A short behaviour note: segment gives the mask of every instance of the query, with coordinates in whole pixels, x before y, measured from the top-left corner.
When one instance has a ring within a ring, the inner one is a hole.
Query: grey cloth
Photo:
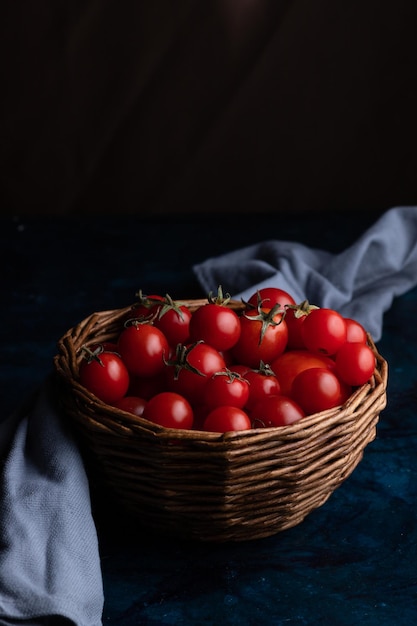
[[[1,458],[0,493],[0,625],[19,625],[75,624],[79,626],[98,626],[102,623],[103,591],[97,535],[91,511],[89,486],[83,463],[77,446],[55,406],[51,381],[47,380],[25,409],[0,425]]]
[[[387,211],[348,248],[337,255],[321,249],[311,249],[299,243],[272,239],[213,258],[209,258],[193,268],[200,283],[207,292],[216,291],[219,285],[239,299],[247,299],[255,291],[266,286],[275,286],[290,292],[298,303],[307,299],[313,304],[338,310],[341,314],[360,321],[376,342],[382,337],[384,313],[391,307],[394,298],[408,291],[417,284],[417,207],[407,206],[393,208]]]

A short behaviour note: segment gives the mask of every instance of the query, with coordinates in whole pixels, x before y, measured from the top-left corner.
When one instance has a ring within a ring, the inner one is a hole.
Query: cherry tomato
[[[291,398],[304,410],[306,414],[312,414],[338,406],[346,400],[344,389],[335,373],[325,368],[316,367],[304,370],[297,375],[293,382],[291,390]]]
[[[154,321],[154,326],[160,329],[166,337],[171,347],[175,348],[178,343],[183,344],[189,342],[189,328],[192,314],[188,307],[184,305],[168,304],[160,308],[157,316]]]
[[[200,342],[186,346],[178,346],[175,357],[168,363],[167,372],[167,385],[170,390],[179,393],[185,397],[193,404],[201,404],[203,400],[204,388],[209,378],[217,372],[223,370],[226,366],[224,358],[215,348],[203,342]]]
[[[317,355],[312,353],[307,350],[290,350],[285,352],[271,363],[271,368],[279,381],[281,394],[288,396],[291,394],[291,388],[293,380],[301,371],[314,367],[325,367],[330,370],[335,370],[335,362],[329,357]]]
[[[259,401],[254,407],[251,413],[252,424],[253,428],[262,428],[283,426],[295,423],[305,416],[304,410],[292,398],[281,395],[271,395]]]
[[[193,314],[190,323],[190,339],[194,342],[202,340],[209,344],[219,351],[227,351],[235,345],[239,338],[241,330],[240,321],[239,317],[235,311],[223,304],[209,303],[198,308]]]
[[[344,318],[346,323],[347,335],[346,340],[349,342],[360,342],[366,344],[367,342],[367,335],[366,331],[362,325],[358,322],[350,318]]]
[[[249,382],[249,397],[246,404],[246,410],[251,411],[256,404],[266,396],[279,394],[281,390],[279,382],[277,378],[274,374],[271,368],[265,367],[259,370],[250,370],[245,373],[244,378]]]
[[[188,400],[179,394],[167,391],[154,395],[147,403],[143,412],[143,417],[154,423],[167,428],[191,429],[193,425],[193,410]]]
[[[338,351],[335,358],[335,366],[337,375],[346,383],[352,386],[360,386],[366,383],[370,378],[375,370],[376,360],[375,356],[371,348],[366,344],[359,342],[346,342]]]
[[[247,413],[238,407],[223,405],[212,410],[207,416],[202,427],[205,431],[222,433],[232,431],[251,430],[251,421]]]
[[[288,338],[287,349],[293,350],[294,349],[305,349],[306,347],[302,332],[302,326],[306,318],[312,310],[319,308],[306,300],[297,305],[287,305],[285,318],[288,328]]]
[[[241,318],[241,332],[240,337],[237,343],[232,349],[232,353],[235,360],[241,364],[245,364],[255,369],[259,367],[261,361],[265,363],[270,363],[280,355],[286,348],[288,337],[288,331],[286,323],[282,313],[274,312],[278,309],[264,310],[253,310],[247,311]]]
[[[271,287],[266,287],[255,292],[249,299],[247,303],[251,309],[253,307],[257,308],[259,307],[271,309],[276,305],[280,305],[280,309],[284,309],[285,305],[295,305],[296,303],[293,297],[287,292],[279,288]]]
[[[79,379],[81,384],[98,398],[108,404],[112,404],[120,399],[126,394],[129,384],[129,374],[127,369],[121,358],[116,353],[112,352],[101,351],[98,349],[93,352],[89,350],[86,354],[85,358],[81,361],[79,369]]]
[[[302,349],[306,348],[302,334],[302,325],[306,319],[306,315],[296,316],[296,311],[293,309],[288,309],[286,313],[285,320],[287,324],[288,330],[288,336],[287,349],[289,350]]]
[[[249,384],[246,379],[237,374],[227,369],[215,373],[208,379],[204,389],[204,393],[203,397],[204,403],[207,407],[212,408],[223,405],[227,405],[242,408],[246,405],[249,397]]]
[[[164,297],[158,294],[149,295],[149,296],[143,294],[140,290],[136,295],[139,297],[138,302],[134,304],[126,316],[126,320],[137,319],[141,321],[146,320],[151,320],[155,318],[164,302]]]
[[[126,395],[117,401],[113,403],[113,406],[127,412],[137,416],[142,416],[144,409],[146,405],[146,400],[142,398],[134,396],[130,396]]]
[[[303,323],[301,329],[303,339],[306,347],[313,352],[330,356],[334,355],[342,344],[345,343],[347,334],[345,320],[338,312],[332,309],[324,308],[312,310]]]
[[[118,349],[123,360],[130,373],[137,376],[153,376],[164,370],[164,358],[169,358],[169,345],[167,339],[161,330],[146,322],[132,324],[125,327],[120,333],[118,341]]]

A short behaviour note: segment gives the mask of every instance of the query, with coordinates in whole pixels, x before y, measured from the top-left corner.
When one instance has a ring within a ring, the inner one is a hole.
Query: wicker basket
[[[377,351],[370,336],[369,341],[376,357],[376,369],[370,382],[357,389],[342,407],[311,415],[290,426],[220,434],[197,431],[166,429],[105,404],[83,388],[77,381],[81,345],[116,339],[130,307],[116,310],[94,313],[66,333],[58,342],[58,352],[54,360],[64,410],[76,427],[94,473],[120,506],[142,524],[161,532],[207,541],[246,540],[269,536],[300,523],[311,511],[324,504],[334,490],[349,476],[361,460],[365,448],[375,437],[380,411],[386,406],[387,364]],[[204,301],[188,301],[191,307],[200,306]],[[238,310],[242,303],[232,302],[231,306]]]

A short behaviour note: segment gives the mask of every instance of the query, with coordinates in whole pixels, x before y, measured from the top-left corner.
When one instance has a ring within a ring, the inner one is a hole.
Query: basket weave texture
[[[299,524],[311,511],[324,504],[329,497],[353,471],[361,460],[365,448],[375,437],[380,412],[385,408],[388,367],[369,335],[369,342],[376,357],[376,369],[370,381],[355,391],[343,406],[306,417],[289,426],[219,434],[199,431],[168,429],[105,404],[78,383],[78,369],[81,358],[81,346],[116,339],[131,307],[121,309],[94,313],[66,332],[60,340],[54,362],[63,410],[74,425],[94,473],[121,509],[142,524],[163,533],[208,541],[238,541],[256,539],[269,536]],[[207,301],[192,300],[186,303],[193,309]],[[231,306],[238,310],[242,303],[231,302]]]

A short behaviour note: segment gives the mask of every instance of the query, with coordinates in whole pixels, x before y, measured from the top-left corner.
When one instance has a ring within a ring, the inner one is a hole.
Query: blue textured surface
[[[233,625],[315,626],[322,625],[410,626],[417,622],[417,386],[416,329],[417,289],[397,299],[385,317],[383,336],[377,346],[389,364],[388,406],[381,415],[376,440],[366,448],[364,458],[350,478],[331,497],[326,504],[309,515],[301,525],[267,539],[236,544],[211,545],[169,540],[135,529],[123,519],[112,519],[117,512],[108,510],[109,519],[97,519],[100,540],[106,603],[103,621],[105,625]],[[258,216],[242,218],[237,228],[230,218],[139,220],[133,218],[6,220],[1,221],[2,307],[0,374],[3,418],[49,374],[57,340],[64,331],[94,310],[123,306],[133,301],[136,290],[169,292],[174,298],[203,296],[193,277],[190,265],[207,257],[268,238],[289,239],[335,251],[345,248],[376,216],[365,213],[360,222],[345,216],[310,216],[303,219]]]

